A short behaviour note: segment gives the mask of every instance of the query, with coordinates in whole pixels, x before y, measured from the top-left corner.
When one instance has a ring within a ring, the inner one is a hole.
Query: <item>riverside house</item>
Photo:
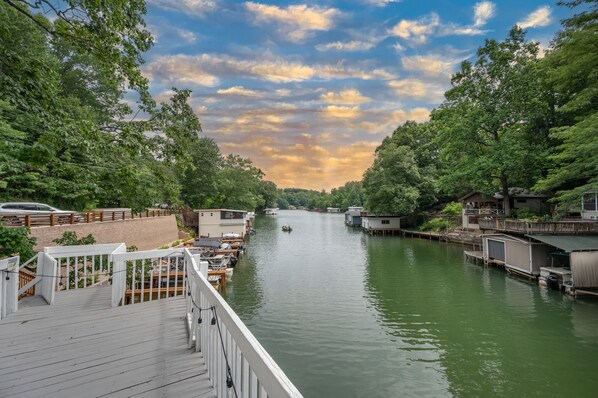
[[[199,237],[220,237],[226,234],[236,234],[243,238],[246,231],[246,211],[226,209],[202,209],[193,211],[198,214]]]

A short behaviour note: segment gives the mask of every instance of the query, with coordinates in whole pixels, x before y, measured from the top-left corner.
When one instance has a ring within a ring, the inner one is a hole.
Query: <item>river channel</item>
[[[255,221],[256,235],[251,236],[248,249],[234,271],[234,277],[225,294],[228,302],[305,397],[520,397],[596,397],[598,392],[598,300],[576,300],[525,281],[507,276],[504,272],[464,261],[463,247],[431,241],[396,237],[372,237],[344,225],[344,215],[281,210],[277,216],[258,216]],[[294,230],[290,233],[281,231],[282,224],[290,224]]]

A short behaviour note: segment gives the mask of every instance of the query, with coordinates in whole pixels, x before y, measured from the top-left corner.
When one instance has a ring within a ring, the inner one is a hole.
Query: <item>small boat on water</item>
[[[291,232],[292,230],[291,226],[286,224],[282,226],[282,231],[285,232]]]

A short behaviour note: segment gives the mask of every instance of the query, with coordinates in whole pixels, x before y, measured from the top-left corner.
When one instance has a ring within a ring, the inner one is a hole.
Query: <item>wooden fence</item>
[[[594,221],[569,221],[547,222],[528,222],[498,219],[488,219],[490,220],[479,219],[479,228],[485,230],[492,230],[524,234],[553,234],[557,235],[598,234],[598,222]]]
[[[0,215],[0,221],[3,225],[11,227],[27,227],[31,228],[49,226],[103,222],[166,216],[174,214],[173,210],[150,210],[136,213],[129,210],[121,211],[86,211],[77,213],[51,214],[8,214]]]

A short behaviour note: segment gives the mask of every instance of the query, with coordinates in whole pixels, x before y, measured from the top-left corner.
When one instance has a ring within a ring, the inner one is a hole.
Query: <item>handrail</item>
[[[194,342],[196,350],[203,353],[209,376],[214,384],[217,396],[227,396],[227,363],[230,367],[231,381],[239,397],[250,397],[267,396],[284,398],[289,397],[302,397],[301,394],[238,316],[215,290],[200,271],[199,265],[188,249],[184,249],[189,285],[187,300],[187,316],[190,339]]]
[[[567,221],[545,222],[530,222],[514,220],[496,219],[479,219],[478,223],[481,229],[494,230],[508,232],[515,232],[525,234],[577,234],[581,233],[586,234],[598,234],[598,222],[594,221]]]
[[[12,214],[0,214],[0,222],[9,227],[26,227],[31,228],[36,227],[79,224],[102,222],[108,222],[144,218],[167,216],[174,214],[172,210],[161,210],[148,210],[144,212],[135,213],[129,210],[117,211],[89,211],[65,213],[27,214],[16,213]]]
[[[1,319],[7,316],[11,313],[16,312],[18,307],[18,288],[19,280],[18,276],[19,264],[19,256],[12,257],[0,260],[0,319]]]

